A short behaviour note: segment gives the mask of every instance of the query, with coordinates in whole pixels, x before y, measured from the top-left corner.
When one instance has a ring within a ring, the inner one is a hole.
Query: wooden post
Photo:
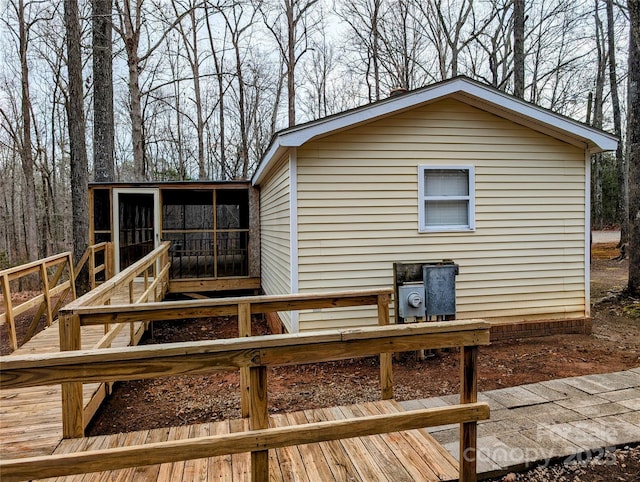
[[[61,383],[62,395],[62,412],[63,438],[75,438],[84,436],[84,422],[83,417],[84,413],[83,400],[83,386],[81,382]],[[64,315],[59,318],[60,346],[61,351],[80,350],[81,348],[80,319],[78,315]]]
[[[46,326],[51,326],[53,319],[52,313],[51,300],[49,290],[49,280],[47,271],[46,267],[46,263],[43,262],[40,266],[40,273],[41,275],[43,288],[44,306],[46,313]],[[38,321],[34,320],[34,323],[38,324]]]
[[[251,430],[265,429],[268,428],[267,380],[267,370],[266,366],[250,367],[250,411],[249,426]],[[251,482],[269,482],[269,469],[268,450],[251,452]]]
[[[250,416],[250,393],[251,387],[250,372],[248,367],[244,367],[240,369],[240,386],[241,412],[241,416],[245,418]],[[240,303],[238,306],[238,327],[239,337],[247,337],[251,336],[251,308],[250,303]]]
[[[5,308],[5,320],[8,326],[10,342],[12,350],[15,351],[18,347],[16,332],[15,323],[11,298],[11,293],[8,276],[7,275],[3,275],[0,280],[2,287],[3,296]]]
[[[71,286],[72,300],[75,300],[77,297],[77,293],[75,285],[76,275],[74,268],[73,260],[73,256],[70,252],[67,256],[67,260],[69,272],[69,278]]]
[[[476,482],[477,478],[477,468],[476,464],[477,448],[477,422],[460,423],[460,471],[459,478],[460,482]],[[478,346],[466,346],[461,348],[460,372],[461,386],[460,404],[477,402],[477,364]]]
[[[393,398],[393,374],[392,361],[393,353],[380,353],[380,372],[381,394],[381,398],[385,400]],[[378,322],[380,326],[384,326],[389,325],[390,321],[389,316],[389,306],[390,300],[388,294],[378,295]]]
[[[96,275],[95,268],[96,270],[95,259],[95,248],[93,246],[89,246],[89,276],[90,288],[93,290],[96,286]]]
[[[59,264],[55,274],[54,275],[51,280],[48,280],[48,286],[56,287],[64,271],[65,262]],[[51,308],[51,321],[55,317],[59,309],[62,305],[66,296],[67,290],[60,295],[57,304]],[[44,313],[48,306],[47,303],[43,301],[37,311],[34,320],[39,320]],[[28,330],[25,336],[25,343],[33,337],[37,324],[33,326],[33,330]]]
[[[112,242],[107,242],[105,248],[105,280],[106,281],[114,276],[114,250]]]

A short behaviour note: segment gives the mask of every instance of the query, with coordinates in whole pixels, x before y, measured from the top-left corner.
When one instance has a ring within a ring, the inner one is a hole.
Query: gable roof
[[[308,142],[343,130],[351,128],[446,98],[452,98],[587,150],[592,154],[616,149],[618,140],[615,136],[518,98],[487,85],[463,76],[454,78],[381,100],[374,103],[282,130],[275,134],[252,179],[254,185],[259,184],[271,166],[288,148],[299,147]]]

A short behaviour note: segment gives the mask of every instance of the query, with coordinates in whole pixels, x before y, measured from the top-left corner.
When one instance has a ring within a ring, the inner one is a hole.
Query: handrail
[[[444,424],[461,423],[460,481],[471,481],[476,479],[477,421],[490,417],[488,403],[477,403],[477,346],[489,344],[489,324],[480,320],[467,320],[372,327],[353,330],[334,330],[306,334],[276,335],[90,351],[84,351],[0,358],[0,389],[20,387],[95,381],[152,378],[170,375],[245,368],[250,370],[250,432],[89,452],[12,460],[0,462],[0,476],[4,481],[46,477],[98,470],[111,470],[140,465],[141,459],[146,464],[202,458],[224,454],[251,451],[252,481],[268,480],[268,449],[272,448]],[[267,367],[317,362],[372,355],[383,352],[452,347],[461,347],[461,403],[452,407],[412,411],[404,413],[301,425],[284,428],[268,428],[267,385]]]
[[[19,346],[14,318],[34,307],[38,307],[22,341],[23,344],[33,337],[42,315],[46,315],[46,326],[50,326],[67,296],[70,292],[73,300],[76,296],[75,287],[73,283],[74,275],[72,256],[72,252],[66,252],[0,271],[0,285],[3,295],[3,301],[6,313],[0,314],[0,323],[8,322],[8,327],[10,346],[14,352]],[[14,307],[11,298],[11,291],[10,282],[34,273],[38,273],[41,281],[42,293]],[[50,277],[48,269],[56,268],[54,274]],[[61,281],[66,270],[67,274],[65,281]],[[53,297],[59,295],[58,301],[54,302]]]
[[[109,242],[102,242],[88,246],[83,255],[74,268],[74,281],[76,280],[87,261],[89,262],[89,278],[90,288],[93,289],[97,286],[97,282],[96,278],[99,273],[104,272],[105,281],[109,279],[113,274],[113,244]],[[103,251],[103,263],[96,266],[96,254]]]
[[[166,266],[169,262],[162,259],[167,254],[170,247],[170,242],[163,242],[159,246],[142,258],[117,274],[101,285],[85,294],[66,306],[64,310],[65,312],[80,306],[87,306],[102,305],[108,303],[118,290],[132,283],[138,277],[144,274],[145,271],[161,260],[162,266]],[[156,268],[158,273],[161,269]]]
[[[87,306],[83,301],[89,299],[88,295],[66,306],[60,315],[60,331],[61,349],[66,350],[81,350],[81,326],[100,325],[115,325],[103,339],[99,347],[104,347],[126,323],[145,322],[231,315],[238,315],[238,332],[241,337],[251,336],[251,314],[257,314],[291,310],[376,305],[378,309],[378,321],[380,325],[389,325],[389,305],[392,292],[390,289],[375,289],[307,294],[256,296],[219,299],[191,300],[155,303],[151,302],[142,304]],[[63,409],[64,437],[81,437],[84,428],[80,414],[82,409],[81,387],[76,384],[75,388],[63,386],[65,405]],[[392,363],[390,353],[380,353],[380,364],[382,399],[389,399],[393,397]],[[249,397],[249,372],[247,368],[240,368],[241,415],[245,417],[249,416],[250,404]],[[166,264],[158,279],[163,279],[169,272]],[[142,267],[151,260],[144,258],[140,262]],[[129,279],[132,274],[125,274],[125,279]],[[117,283],[117,276],[113,281]]]
[[[74,268],[72,253],[68,251],[31,262],[0,271],[0,286],[3,293],[3,303],[5,307],[5,313],[0,314],[0,323],[8,322],[9,339],[12,350],[16,350],[19,346],[15,324],[15,317],[37,306],[38,308],[26,332],[21,344],[25,343],[31,339],[35,333],[41,317],[46,314],[46,326],[50,326],[53,322],[68,295],[71,294],[71,301],[76,299],[75,281],[85,264],[89,261],[89,280],[92,290],[97,284],[96,278],[98,274],[104,272],[105,281],[112,275],[112,243],[102,242],[88,247],[78,264]],[[34,273],[39,273],[42,286],[42,293],[16,306],[12,305],[10,282]],[[96,265],[96,253],[104,252],[104,262]],[[58,267],[51,277],[47,270]],[[53,303],[52,298],[60,294],[57,302]]]

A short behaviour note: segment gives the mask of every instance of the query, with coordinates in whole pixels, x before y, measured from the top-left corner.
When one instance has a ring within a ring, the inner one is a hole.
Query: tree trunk
[[[130,0],[124,0],[123,5],[116,1],[120,16],[120,23],[118,31],[123,41],[127,58],[128,72],[128,83],[130,107],[130,113],[133,159],[134,181],[145,181],[147,176],[144,155],[143,131],[142,96],[139,81],[141,57],[138,51],[140,37],[142,0],[135,0],[133,7]]]
[[[619,141],[616,151],[616,158],[618,189],[618,194],[616,210],[616,214],[621,226],[621,236],[620,245],[624,244],[628,242],[628,168],[623,153],[620,103],[617,86],[618,82],[617,79],[614,30],[613,7],[613,0],[607,0],[606,10],[607,14],[607,35],[609,58],[609,80],[610,84],[614,127],[614,134],[618,137]]]
[[[599,2],[596,0],[594,15],[595,19],[597,56],[595,93],[593,103],[593,114],[592,125],[597,128],[602,128],[603,120],[604,87],[607,63],[602,25],[599,15]],[[602,153],[593,155],[592,186],[592,210],[593,228],[599,230],[604,227],[603,211],[602,174]]]
[[[208,11],[208,5],[206,2],[204,6],[206,23],[210,48],[214,62],[218,91],[218,107],[220,150],[220,160],[219,158],[220,168],[218,174],[219,179],[224,180],[227,178],[226,157],[226,141],[225,118],[225,99],[224,76],[224,58],[219,56],[217,49],[215,48],[213,31],[211,25],[211,17]]]
[[[380,100],[381,96],[380,75],[380,63],[379,59],[380,51],[380,45],[379,18],[381,6],[381,0],[374,0],[372,22],[371,30],[372,34],[372,50],[371,54],[372,58],[374,73],[374,78],[375,100]]]
[[[514,30],[514,96],[524,99],[524,83],[525,61],[524,39],[525,23],[525,9],[524,0],[513,0]]]
[[[18,6],[19,35],[21,71],[21,114],[23,119],[20,151],[22,168],[25,180],[24,192],[25,238],[25,251],[24,255],[26,260],[34,260],[38,258],[38,233],[36,219],[36,208],[37,204],[34,175],[34,162],[32,149],[31,124],[31,108],[29,78],[29,71],[27,55],[28,34],[25,15],[24,1],[20,0]]]
[[[143,122],[141,94],[139,83],[139,74],[138,65],[139,61],[137,51],[131,51],[128,56],[129,78],[130,110],[130,118],[132,126],[132,142],[134,166],[134,181],[143,181],[147,179],[144,159],[143,136],[142,122]]]
[[[630,20],[630,36],[628,74],[628,119],[629,167],[629,280],[628,285],[630,296],[640,296],[640,2],[636,0],[628,0],[628,5]]]
[[[233,42],[236,58],[236,73],[238,85],[238,113],[239,117],[241,142],[239,157],[239,161],[242,168],[242,178],[247,180],[248,174],[249,161],[248,152],[248,138],[246,117],[245,94],[245,89],[241,56],[241,48],[238,37],[234,32]],[[295,101],[294,99],[293,115],[295,120]]]
[[[64,0],[67,47],[67,61],[69,89],[69,94],[67,107],[70,150],[70,163],[73,233],[73,249],[76,262],[81,258],[88,245],[88,166],[85,139],[85,130],[83,106],[83,96],[82,63],[80,47],[81,36],[77,0]],[[89,286],[81,282],[79,288],[81,292]]]
[[[295,53],[296,41],[296,24],[294,20],[294,0],[285,0],[286,10],[286,14],[288,30],[287,51],[287,59],[286,63],[287,67],[288,108],[288,124],[290,127],[296,125],[296,110],[295,87],[295,75],[296,57]]]
[[[113,99],[112,52],[112,25],[111,21],[112,9],[112,0],[93,0],[93,62],[94,96],[93,100],[94,112],[93,139],[93,164],[94,180],[98,182],[111,182],[115,181],[114,160],[114,122]]]

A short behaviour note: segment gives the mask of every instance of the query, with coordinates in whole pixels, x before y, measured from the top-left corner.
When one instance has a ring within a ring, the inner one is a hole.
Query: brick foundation
[[[592,330],[592,322],[591,318],[584,318],[580,319],[555,320],[535,321],[528,321],[512,323],[500,323],[492,324],[491,329],[490,338],[492,342],[502,340],[518,338],[526,338],[562,334],[590,334]]]

